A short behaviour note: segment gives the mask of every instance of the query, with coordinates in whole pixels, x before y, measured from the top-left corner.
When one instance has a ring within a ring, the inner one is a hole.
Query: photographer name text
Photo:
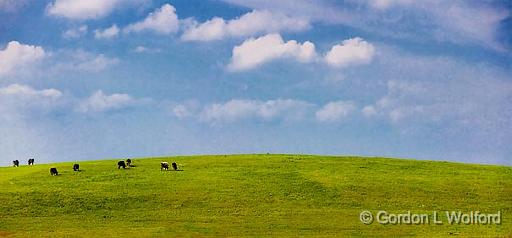
[[[495,213],[483,213],[479,211],[470,211],[466,212],[458,211],[442,211],[444,212],[434,211],[431,213],[414,213],[410,211],[402,213],[394,213],[386,211],[378,211],[373,213],[369,211],[362,211],[360,214],[360,221],[365,224],[370,224],[374,222],[381,224],[399,225],[400,224],[431,224],[444,225],[442,224],[457,225],[461,224],[470,225],[497,225],[501,224],[501,212],[499,211]]]

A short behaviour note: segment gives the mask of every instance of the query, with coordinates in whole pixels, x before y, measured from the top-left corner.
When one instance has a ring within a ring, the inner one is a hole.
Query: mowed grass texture
[[[347,236],[380,237],[415,236],[428,237],[450,236],[465,237],[510,237],[512,233],[512,167],[462,164],[456,163],[375,158],[313,156],[297,155],[232,155],[228,156],[198,156],[133,159],[134,168],[117,169],[117,160],[80,162],[81,172],[72,172],[73,162],[28,166],[0,168],[0,236],[19,237],[192,237],[225,236],[290,237],[302,236],[317,237]],[[453,211],[492,213],[501,212],[501,225],[452,225],[446,224],[402,225],[363,224],[358,217],[364,209],[375,213],[382,210],[392,213],[425,213]],[[160,171],[160,161],[177,162],[181,171]],[[49,167],[56,167],[61,175],[50,176]]]

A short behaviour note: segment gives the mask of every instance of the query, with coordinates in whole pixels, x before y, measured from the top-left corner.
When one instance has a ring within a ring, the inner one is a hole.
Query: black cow
[[[13,166],[15,167],[19,167],[19,161],[17,160],[13,160]]]
[[[168,170],[169,169],[169,165],[168,162],[161,162],[161,170]]]
[[[117,163],[118,167],[119,170],[122,166],[123,169],[127,168],[126,167],[125,161],[121,161],[123,160],[120,161]]]
[[[178,168],[176,163],[174,161],[172,164],[172,168],[175,170],[179,169]]]
[[[131,163],[132,163],[131,159],[127,159],[126,162],[126,166],[131,167]]]
[[[76,171],[80,171],[79,168],[79,164],[74,164],[73,166],[73,170]]]
[[[28,165],[33,165],[34,163],[34,159],[33,158],[28,160]]]
[[[58,172],[56,168],[50,168],[50,172],[52,176],[57,176],[58,174]]]

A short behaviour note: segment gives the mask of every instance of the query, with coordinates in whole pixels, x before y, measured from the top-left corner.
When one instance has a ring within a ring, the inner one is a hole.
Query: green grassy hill
[[[229,156],[200,156],[134,159],[132,168],[118,170],[114,160],[80,162],[81,172],[72,172],[72,162],[0,168],[0,236],[27,237],[76,236],[95,237],[128,236],[132,237],[205,236],[309,236],[313,237],[348,236],[473,236],[512,237],[512,167],[475,165],[454,163],[374,158],[312,156],[294,155],[233,155]],[[479,211],[483,213],[501,212],[501,225],[451,225],[447,224],[439,225],[385,225],[374,222],[367,226],[360,221],[359,214],[367,209],[375,215],[380,210],[396,213],[412,212],[430,214],[434,211]],[[183,171],[160,171],[160,161],[177,162]],[[49,167],[57,167],[60,176],[50,176]]]

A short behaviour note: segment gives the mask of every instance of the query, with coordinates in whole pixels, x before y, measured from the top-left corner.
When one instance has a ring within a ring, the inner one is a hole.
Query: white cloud
[[[181,118],[185,118],[191,116],[192,116],[192,112],[184,105],[183,105],[179,104],[181,105],[176,105],[172,110],[173,113],[176,117]]]
[[[157,33],[164,34],[168,34],[177,32],[179,28],[179,22],[178,18],[176,14],[176,9],[172,5],[168,4],[164,4],[162,7],[149,14],[144,20],[133,24],[131,24],[124,28],[125,33],[135,32],[148,31],[153,31]]]
[[[362,111],[363,115],[367,117],[371,117],[377,115],[377,111],[375,107],[371,105],[366,105],[368,106],[363,107]]]
[[[109,39],[115,37],[119,34],[120,31],[116,24],[113,24],[112,26],[108,28],[103,30],[98,30],[100,29],[95,30],[95,38],[98,39]]]
[[[138,46],[132,51],[139,53],[143,53],[148,51],[148,48],[147,48],[143,46]]]
[[[194,22],[190,24],[181,37],[182,40],[187,41],[205,41],[218,40],[226,37],[227,33],[227,24],[224,19],[217,17],[212,18],[212,19],[205,22],[201,24]]]
[[[294,40],[285,42],[279,34],[269,34],[258,38],[251,38],[245,41],[240,45],[233,48],[231,61],[227,68],[231,71],[240,71],[249,70],[270,61],[278,59],[294,59],[300,62],[310,62],[317,61],[318,57],[315,49],[315,45],[311,42],[307,41],[301,44]],[[371,62],[374,56],[375,52],[373,45],[358,37],[345,40],[341,44],[335,45],[325,55],[323,60],[327,65],[338,68],[354,65],[363,64],[367,64]]]
[[[78,111],[86,113],[91,112],[101,112],[117,110],[133,106],[139,103],[139,101],[133,98],[127,94],[114,94],[108,95],[104,94],[102,90],[98,90],[88,98],[83,100],[78,106]]]
[[[117,64],[120,61],[116,58],[111,58],[107,57],[102,54],[100,54],[94,58],[80,62],[74,65],[76,69],[84,71],[97,72],[104,70],[113,65]]]
[[[317,111],[315,115],[317,120],[323,122],[333,122],[341,120],[345,118],[356,109],[356,107],[353,102],[347,101],[337,101],[335,102],[330,102],[325,105],[319,110]]]
[[[387,86],[388,94],[376,101],[374,105],[368,105],[363,108],[362,112],[364,116],[369,117],[384,116],[389,118],[392,122],[396,123],[408,118],[425,114],[427,106],[422,103],[418,102],[418,98],[422,97],[423,94],[427,94],[426,87],[417,82],[412,82],[392,80],[387,82]],[[407,100],[403,100],[403,98],[408,98]]]
[[[12,84],[5,87],[0,87],[0,120],[16,121],[31,111],[32,113],[39,112],[46,112],[56,108],[60,104],[64,94],[60,91],[52,88],[39,90],[33,88],[27,85],[16,84]]]
[[[81,50],[73,50],[71,51],[65,50],[53,54],[57,57],[57,62],[51,67],[51,72],[56,73],[60,73],[64,71],[75,71],[94,72],[98,72],[109,69],[111,67],[119,63],[119,59],[115,58],[108,57],[102,54],[95,54]]]
[[[247,13],[236,19],[229,20],[227,21],[221,18],[215,17],[205,22],[200,24],[194,21],[189,25],[181,37],[182,40],[189,41],[206,41],[217,40],[229,37],[254,36],[255,34],[266,33],[275,33],[284,31],[289,32],[294,32],[306,30],[311,27],[309,21],[303,18],[292,17],[279,13],[275,13],[265,10],[261,11],[255,10],[254,11]]]
[[[373,45],[369,43],[358,37],[346,40],[345,40],[340,44],[333,46],[329,52],[325,56],[325,62],[329,65],[335,67],[342,67],[350,65],[365,64],[371,62],[375,52]]]
[[[88,26],[86,25],[82,25],[77,28],[73,28],[69,29],[64,32],[63,31],[62,37],[67,39],[78,38],[79,38],[87,34],[88,28]]]
[[[394,6],[401,5],[410,4],[414,2],[410,0],[369,0],[368,2],[371,7],[381,10],[384,10]]]
[[[289,99],[282,99],[265,101],[253,100],[239,100],[235,99],[222,104],[211,104],[203,109],[200,116],[201,120],[212,122],[229,122],[246,119],[258,119],[269,120],[278,118],[293,119],[301,118],[305,112],[311,105],[311,104],[301,101]]]
[[[49,15],[62,17],[79,20],[94,19],[102,18],[106,16],[116,8],[122,1],[118,0],[56,0],[53,2],[49,3],[46,10]]]
[[[427,128],[431,130],[437,126],[452,131],[449,133],[455,133],[480,139],[485,138],[490,140],[493,134],[495,138],[504,136],[502,129],[510,125],[509,99],[512,94],[512,84],[507,81],[511,72],[487,64],[469,63],[452,58],[442,57],[420,57],[413,55],[386,52],[386,60],[381,62],[381,67],[385,69],[379,76],[386,80],[386,93],[372,104],[367,106],[367,114],[363,110],[363,115],[372,118],[384,119],[400,130],[415,131]]]
[[[294,40],[284,42],[282,38],[279,34],[269,34],[256,39],[252,38],[245,41],[240,45],[234,47],[230,64],[228,65],[228,69],[235,71],[249,70],[254,68],[269,61],[281,58],[291,58],[303,62],[307,62],[313,60],[316,56],[315,45],[308,41],[301,44]]]
[[[497,38],[502,22],[511,16],[511,11],[502,4],[495,1],[466,1],[462,0],[440,1],[383,0],[349,0],[340,2],[330,1],[284,0],[279,1],[257,0],[224,0],[224,1],[250,8],[262,10],[269,9],[276,12],[280,12],[293,17],[304,17],[314,22],[343,25],[353,27],[384,36],[399,39],[409,39],[416,43],[421,43],[432,40],[440,42],[451,42],[457,44],[465,44],[472,43],[498,50],[502,50],[506,47]]]
[[[59,90],[53,89],[36,90],[30,86],[17,84],[12,84],[6,87],[0,88],[0,95],[5,95],[26,97],[37,98],[47,98],[56,99],[62,96],[62,94]]]
[[[471,42],[478,44],[497,50],[503,51],[505,47],[497,38],[497,33],[502,21],[510,17],[511,11],[500,8],[497,9],[490,6],[472,6],[469,2],[463,1],[456,3],[453,1],[440,1],[441,4],[427,4],[427,6],[416,6],[420,9],[427,9],[432,16],[432,21],[439,26],[432,34],[437,40],[444,41],[450,41],[457,44]]]
[[[197,101],[193,100],[182,103],[178,104],[176,104],[171,106],[171,113],[176,117],[181,119],[196,116],[200,110],[200,105]]]
[[[0,51],[0,75],[11,73],[14,69],[26,66],[40,60],[45,57],[45,52],[43,48],[39,46],[27,45],[21,44],[16,41],[12,41],[7,44],[6,48]]]
[[[150,48],[143,46],[139,46],[135,47],[132,51],[136,53],[154,53],[161,52],[161,49],[157,48]]]

